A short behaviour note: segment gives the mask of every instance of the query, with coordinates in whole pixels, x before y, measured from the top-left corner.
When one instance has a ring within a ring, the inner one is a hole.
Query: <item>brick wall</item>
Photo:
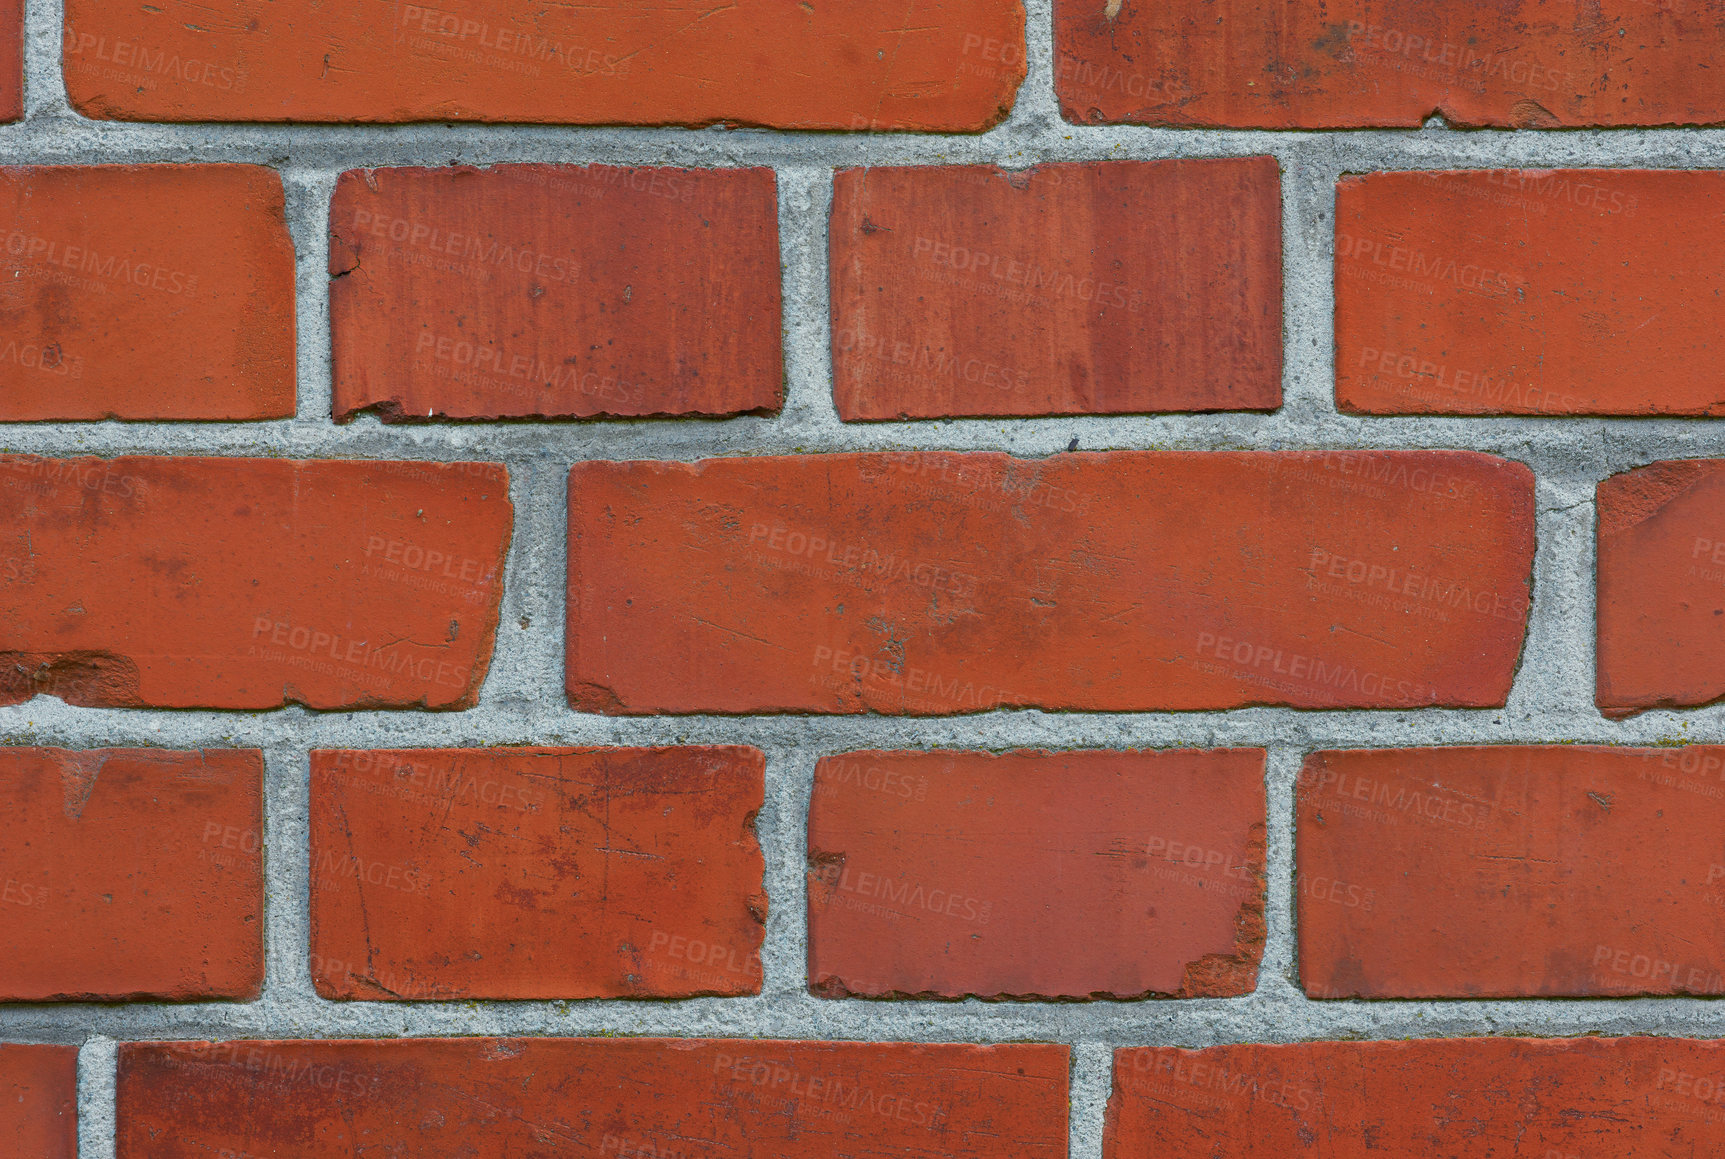
[[[1718,454],[1720,273],[1718,23],[1628,0],[1583,22],[1555,3],[1493,11],[1056,0],[572,10],[507,0],[430,5],[0,1],[0,334],[0,1155],[130,1159],[380,1154],[1040,1157],[1714,1154],[1725,1148],[1725,1075],[1714,1007],[1725,976],[1725,535]]]

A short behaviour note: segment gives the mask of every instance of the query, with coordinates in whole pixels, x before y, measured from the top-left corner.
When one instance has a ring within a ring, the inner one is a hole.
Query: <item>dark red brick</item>
[[[1682,460],[1657,463],[1607,478],[1597,488],[1597,705],[1606,716],[1621,717],[1656,707],[1693,707],[1725,698],[1725,522],[1718,513],[1725,498],[1725,460]]]
[[[1305,763],[1297,792],[1300,971],[1307,994],[1321,998],[1574,997],[1725,993],[1725,861],[1718,835],[1725,826],[1725,748],[1492,747],[1316,752]]]
[[[391,419],[622,416],[731,413],[777,409],[782,400],[781,286],[775,178],[772,169],[692,169],[512,165],[489,168],[350,170],[338,182],[331,210],[331,299],[335,418],[344,421],[369,408]]]
[[[763,803],[764,756],[756,748],[720,747],[679,748],[314,751],[311,757],[311,943],[313,976],[321,995],[349,999],[549,999],[758,994],[761,982],[760,950],[767,902],[753,820]]]
[[[1018,415],[1274,409],[1281,404],[1281,233],[1278,165],[1272,157],[1219,160],[1051,164],[1017,172],[977,166],[852,169],[838,173],[830,232],[835,396],[845,420],[960,415]]]
[[[262,709],[295,702],[315,708],[399,707],[464,708],[475,703],[491,655],[512,518],[506,470],[497,464],[143,457],[54,459],[0,456],[0,461],[0,662],[0,705],[45,693],[79,706]]]
[[[1558,1039],[1480,1038],[1221,1046],[1202,1050],[1163,1048],[1117,1051],[1104,1148],[1105,1159],[1192,1155],[1269,1159],[1308,1155],[1334,1159],[1377,1159],[1386,1155],[1578,1159],[1594,1156],[1695,1156],[1719,1154],[1725,1137],[1725,1043],[1677,1038],[1632,1037]]]
[[[7,950],[0,958],[0,1001],[255,998],[263,982],[262,755],[258,750],[87,750],[0,747],[0,914]]]
[[[1158,4],[1134,0],[1055,0],[1055,74],[1063,114],[1069,121],[1276,129],[1309,128],[1414,127],[1438,113],[1457,126],[1535,127],[1709,125],[1725,121],[1725,80],[1715,66],[1720,35],[1711,18],[1653,3],[1616,5],[1608,10],[1561,5],[1435,5],[1416,0],[1345,0],[1323,5],[1268,6],[1252,0],[1180,0]]]
[[[1261,703],[1327,708],[1503,704],[1522,643],[1533,542],[1532,474],[1520,464],[1467,452],[1345,452],[1290,453],[1100,452],[1021,461],[997,454],[890,453],[578,464],[570,474],[567,687],[577,709],[615,714],[800,712],[944,715],[1019,706],[1094,711],[1221,709]]]
[[[19,1159],[77,1159],[77,1046],[0,1044],[0,1144]]]
[[[23,30],[23,0],[0,0],[0,123],[15,121],[23,117],[23,87],[22,64]]]
[[[738,1159],[827,1159],[840,1155],[902,1156],[908,1159],[1067,1159],[1068,1048],[1051,1045],[986,1046],[731,1040],[472,1038],[455,1040],[122,1044],[119,1051],[117,1159],[204,1159],[225,1149],[244,1155],[292,1154],[296,1159],[348,1159],[357,1154],[443,1155],[475,1159],[521,1159],[567,1153],[622,1159],[708,1154]]]
[[[0,420],[240,420],[291,417],[295,412],[294,248],[285,224],[282,179],[273,169],[248,165],[145,165],[128,166],[0,168]]]
[[[1253,992],[1264,941],[1264,749],[1151,752],[853,752],[820,760],[809,822],[809,976],[812,990],[827,997],[897,995],[1090,998],[1236,996]]]
[[[790,129],[980,131],[1004,118],[1024,76],[1024,10],[1019,0],[913,0],[901,5],[749,4],[710,8],[553,6],[521,0],[481,0],[439,6],[293,0],[253,3],[217,22],[197,0],[130,6],[99,0],[70,0],[65,7],[65,75],[73,108],[89,117],[149,121],[436,122],[458,121],[650,125],[746,124]]]
[[[1716,370],[1717,318],[1706,304],[1725,291],[1725,229],[1709,232],[1710,208],[1725,194],[1725,174],[1617,170],[1491,170],[1467,172],[1379,173],[1342,180],[1337,193],[1336,274],[1337,403],[1342,410],[1360,413],[1711,415],[1725,413],[1725,375]],[[1694,227],[1674,231],[1674,220]]]

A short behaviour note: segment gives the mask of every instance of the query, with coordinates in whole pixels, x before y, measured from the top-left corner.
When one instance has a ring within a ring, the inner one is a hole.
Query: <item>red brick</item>
[[[375,1154],[511,1159],[567,1153],[633,1159],[651,1156],[723,1155],[731,1159],[825,1159],[841,1155],[969,1159],[1066,1159],[1069,1050],[1052,1044],[995,1046],[650,1039],[470,1039],[333,1042],[131,1043],[119,1048],[117,1159],[203,1159],[227,1149],[240,1154],[332,1159]]]
[[[1000,454],[891,453],[579,464],[571,471],[567,687],[577,709],[615,714],[799,712],[943,715],[1018,706],[1095,711],[1218,709],[1263,703],[1325,708],[1503,704],[1523,638],[1533,540],[1532,475],[1523,465],[1465,451],[1292,453],[1100,452],[1019,461]]]
[[[0,407],[0,421],[236,419],[290,418],[295,412],[294,250],[285,222],[282,180],[273,169],[248,165],[148,165],[130,166],[0,168]]]
[[[1264,750],[1201,752],[856,752],[822,759],[817,767],[809,825],[809,974],[812,990],[827,997],[896,995],[1087,998],[1235,996],[1253,992],[1264,942]]]
[[[764,756],[752,747],[677,748],[318,751],[312,753],[311,858],[311,941],[313,978],[324,997],[351,999],[547,999],[673,997],[759,993],[766,900],[753,820],[764,800]]]
[[[852,169],[838,173],[830,231],[835,395],[843,419],[1275,409],[1281,402],[1281,241],[1278,164],[1272,157],[1220,160],[1051,164],[1014,172],[983,166]]]
[[[71,104],[87,117],[153,121],[443,122],[452,121],[651,125],[743,124],[796,129],[981,131],[1006,116],[1024,74],[1024,11],[1018,0],[913,0],[901,5],[748,4],[694,12],[684,7],[574,7],[513,0],[480,0],[442,7],[311,0],[248,2],[228,20],[212,21],[198,0],[167,0],[147,6],[115,6],[107,0],[71,0],[66,5],[65,71]]]
[[[775,180],[772,169],[691,169],[514,165],[489,168],[350,170],[338,182],[331,210],[331,300],[335,417],[342,422],[369,408],[388,420],[412,418],[587,417],[596,415],[725,414],[778,408],[782,400],[781,285]]]
[[[0,638],[0,703],[14,703],[41,692],[89,706],[262,709],[294,702],[321,709],[389,707],[465,708],[474,705],[490,658],[512,521],[506,470],[497,464],[143,457],[62,460],[11,456],[0,461]]]
[[[1725,525],[1718,513],[1725,496],[1725,460],[1665,461],[1610,477],[1597,486],[1597,705],[1606,716],[1624,717],[1653,707],[1697,707],[1725,697],[1725,549]]]
[[[1594,1156],[1697,1156],[1719,1153],[1725,1142],[1725,1043],[1672,1038],[1632,1037],[1559,1039],[1485,1038],[1221,1046],[1202,1050],[1163,1048],[1117,1051],[1104,1148],[1105,1159],[1138,1159],[1153,1155],[1226,1156],[1230,1159],[1280,1159],[1294,1154],[1331,1159],[1377,1159],[1385,1155],[1577,1159]]]
[[[256,750],[169,751],[113,749],[0,748],[0,923],[6,930],[7,953],[0,955],[0,1001],[256,998],[263,982],[261,825],[262,755]]]
[[[1615,6],[1608,15],[1568,5],[1434,5],[1418,0],[1340,0],[1333,4],[1278,6],[1247,0],[1178,0],[1163,4],[1127,0],[1055,0],[1055,83],[1068,121],[1279,129],[1418,126],[1437,112],[1459,126],[1537,127],[1695,125],[1725,121],[1725,79],[1717,76],[1718,30],[1708,19],[1676,19],[1670,9],[1654,4]]]
[[[1725,291],[1725,230],[1671,229],[1671,221],[1703,223],[1725,191],[1725,174],[1616,170],[1495,170],[1466,172],[1382,173],[1342,180],[1337,193],[1336,274],[1337,403],[1342,410],[1361,413],[1709,415],[1725,413],[1725,376],[1714,370],[1718,318],[1703,305]]]
[[[23,0],[0,0],[0,123],[15,121],[23,117],[23,87],[22,64],[23,29]]]
[[[79,1049],[74,1046],[0,1044],[0,1144],[8,1147],[7,1154],[29,1159],[77,1159],[77,1065]]]
[[[1317,998],[1574,997],[1725,993],[1725,855],[1717,839],[1725,821],[1725,748],[1492,747],[1320,752],[1308,757],[1297,789],[1300,969],[1306,992]]]

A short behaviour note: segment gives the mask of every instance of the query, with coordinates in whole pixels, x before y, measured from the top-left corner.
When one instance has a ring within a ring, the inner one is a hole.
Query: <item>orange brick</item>
[[[1260,703],[1329,708],[1503,704],[1523,639],[1533,541],[1532,474],[1522,465],[1468,452],[1347,452],[1295,453],[1080,453],[1024,461],[997,454],[891,453],[579,464],[570,473],[566,687],[577,709],[617,714],[797,712],[946,715],[1020,706],[1089,711],[1221,709]]]
[[[312,752],[311,915],[312,973],[321,995],[347,999],[578,999],[759,993],[766,900],[753,820],[763,803],[764,756],[750,747],[675,748],[320,751]]]
[[[204,1159],[227,1151],[247,1155],[291,1154],[297,1159],[350,1159],[356,1152],[497,1159],[568,1153],[622,1159],[710,1154],[736,1159],[818,1159],[865,1153],[960,1159],[1067,1159],[1068,1048],[1049,1044],[988,1046],[734,1040],[469,1038],[331,1042],[131,1043],[120,1046],[117,1091],[118,1159]]]
[[[981,166],[851,169],[838,173],[830,230],[835,396],[845,420],[958,415],[1084,414],[1277,408],[1281,401],[1281,240],[1278,166],[1272,157],[1223,160],[1054,164],[1012,172]],[[1230,222],[1226,231],[1212,228],[1218,216]]]
[[[57,459],[0,456],[0,702],[46,694],[90,706],[261,709],[296,702],[315,708],[470,707],[476,700],[491,656],[512,519],[506,470],[498,464],[156,457]]]
[[[691,169],[511,165],[488,169],[380,169],[343,173],[331,206],[331,303],[335,417],[342,422],[369,408],[390,419],[730,414],[778,408],[782,400],[781,283],[775,181],[772,169]]]
[[[65,76],[72,105],[87,117],[155,121],[440,122],[454,121],[653,125],[749,124],[789,129],[981,131],[1006,116],[1024,74],[1024,13],[1020,0],[910,0],[904,5],[722,5],[696,14],[683,7],[549,5],[521,0],[476,0],[458,5],[383,5],[355,0],[243,0],[220,22],[198,0],[168,0],[145,6],[117,6],[105,0],[69,0],[65,7]]]
[[[0,168],[0,417],[4,421],[124,419],[128,420],[287,418],[295,413],[294,250],[285,224],[282,180],[273,169],[247,165],[146,165],[130,166]]]
[[[1714,370],[1718,320],[1707,304],[1725,290],[1725,232],[1701,228],[1725,190],[1725,174],[1621,170],[1494,170],[1463,172],[1379,173],[1342,180],[1337,193],[1336,270],[1337,403],[1356,413],[1691,415],[1725,414],[1725,376]],[[1672,230],[1674,220],[1696,227]]]
[[[1573,997],[1725,993],[1725,856],[1717,837],[1725,823],[1725,748],[1492,747],[1318,752],[1306,760],[1297,791],[1300,970],[1306,993],[1318,998]]]
[[[1089,998],[1236,996],[1253,992],[1264,942],[1264,750],[1200,752],[852,752],[819,761],[809,822],[809,973],[811,989],[828,997],[902,995]]]
[[[1725,120],[1725,80],[1715,66],[1720,36],[1713,22],[1655,3],[1621,4],[1604,11],[1548,0],[1513,5],[1434,5],[1418,0],[1344,0],[1324,5],[1273,6],[1250,0],[1055,0],[1055,74],[1063,114],[1069,121],[1275,129],[1418,126],[1436,112],[1461,126],[1536,127],[1710,125]]]
[[[258,750],[163,751],[159,750],[0,748],[0,925],[6,929],[7,952],[0,959],[0,1001],[256,998],[263,982],[262,755]]]
[[[1520,1156],[1529,1159],[1583,1159],[1594,1156],[1681,1156],[1718,1154],[1725,1145],[1725,1042],[1653,1037],[1549,1039],[1483,1037],[1389,1042],[1308,1042],[1285,1045],[1236,1045],[1197,1050],[1166,1048],[1117,1051],[1104,1147],[1105,1159],[1138,1159],[1151,1155],[1214,1155],[1237,1159],[1285,1159],[1289,1156],[1322,1156],[1326,1159],[1378,1159],[1382,1156]]]
[[[1684,460],[1657,463],[1605,479],[1598,487],[1596,703],[1606,716],[1621,717],[1656,707],[1690,707],[1704,705],[1725,697],[1725,546],[1725,523],[1718,514],[1725,499],[1725,460]]]

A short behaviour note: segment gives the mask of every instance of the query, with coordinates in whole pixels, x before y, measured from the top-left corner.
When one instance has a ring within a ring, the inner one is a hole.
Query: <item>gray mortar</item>
[[[268,984],[254,1004],[12,1006],[0,1009],[0,1037],[19,1042],[84,1042],[80,1105],[85,1159],[112,1156],[114,1039],[631,1034],[992,1042],[1040,1040],[1074,1044],[1073,1159],[1098,1159],[1111,1046],[1499,1034],[1655,1034],[1718,1037],[1725,1007],[1707,999],[1315,1003],[1297,989],[1293,915],[1292,784],[1303,754],[1315,748],[1479,743],[1725,741],[1725,707],[1607,721],[1593,709],[1593,493],[1604,476],[1661,458],[1718,456],[1725,447],[1725,422],[1517,418],[1357,418],[1337,414],[1332,397],[1333,186],[1341,173],[1383,169],[1554,166],[1700,168],[1725,161],[1725,130],[1466,131],[1237,132],[1077,126],[1061,122],[1052,92],[1050,0],[1029,0],[1030,73],[1011,119],[983,136],[941,136],[467,126],[327,127],[137,125],[86,121],[68,110],[59,69],[59,0],[28,0],[27,121],[0,129],[0,164],[227,161],[269,164],[282,171],[299,265],[299,406],[296,419],[267,423],[13,425],[0,432],[0,450],[51,455],[148,453],[502,460],[510,466],[516,522],[496,651],[479,707],[462,713],[237,713],[79,709],[45,698],[0,711],[0,737],[12,744],[259,747],[266,753]],[[1504,710],[1310,711],[1259,708],[1217,713],[1076,714],[1011,711],[937,720],[876,717],[608,718],[571,712],[562,693],[565,473],[572,461],[875,449],[992,450],[1043,457],[1076,438],[1083,449],[1459,448],[1488,451],[1527,463],[1539,477],[1535,596],[1521,669]],[[751,743],[767,751],[767,802],[759,820],[771,903],[760,997],[666,1002],[332,1003],[314,995],[307,966],[307,750],[311,748],[507,744]],[[782,415],[733,419],[385,427],[369,416],[342,428],[330,423],[325,217],[336,174],[351,167],[510,161],[775,167],[780,189],[788,395]],[[992,163],[1016,168],[1048,160],[1238,156],[1273,154],[1284,170],[1285,404],[1276,414],[968,420],[842,425],[831,401],[825,248],[832,168],[864,164]],[[860,747],[1156,747],[1260,745],[1270,749],[1268,940],[1259,990],[1247,999],[1056,1004],[822,1001],[805,992],[803,823],[817,757]]]

